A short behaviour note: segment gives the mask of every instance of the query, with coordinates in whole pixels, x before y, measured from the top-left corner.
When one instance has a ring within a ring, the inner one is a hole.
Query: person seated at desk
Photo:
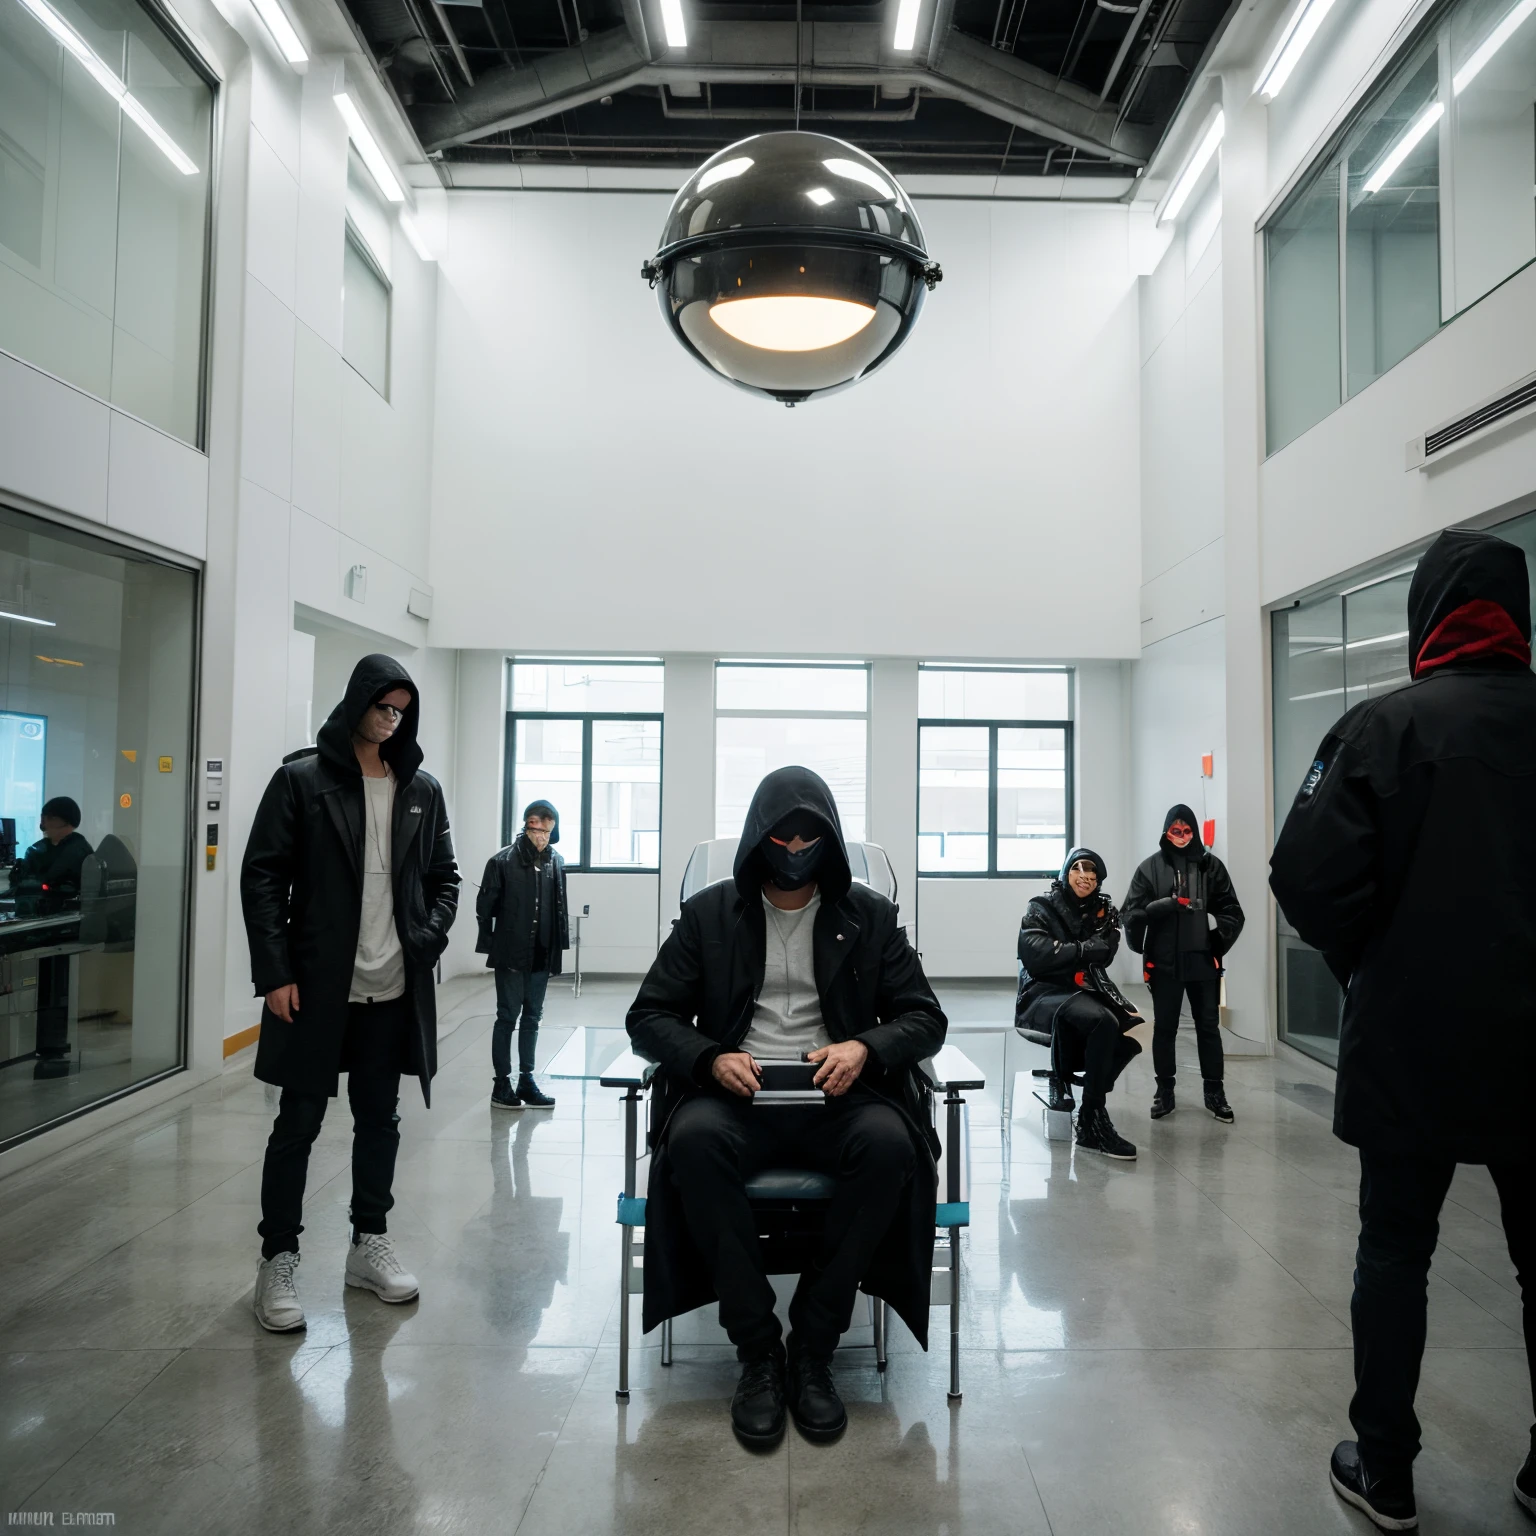
[[[1018,957],[1023,968],[1016,1010],[1016,1025],[1053,1036],[1053,1060],[1060,1059],[1064,1069],[1084,1068],[1084,1090],[1075,1133],[1076,1148],[1121,1160],[1135,1160],[1137,1148],[1117,1132],[1107,1113],[1106,1098],[1124,1067],[1140,1052],[1140,1044],[1124,1032],[1143,1020],[1108,978],[1105,970],[1117,953],[1121,936],[1118,914],[1102,886],[1107,874],[1103,860],[1090,849],[1076,848],[1067,855],[1061,874],[1043,895],[1031,899],[1019,932]],[[1065,1029],[1071,1036],[1064,1049],[1056,1037]]]
[[[815,1441],[835,1438],[847,1422],[829,1370],[833,1349],[850,1322],[858,1288],[887,1300],[926,1350],[940,1146],[924,1110],[917,1065],[942,1047],[948,1025],[889,899],[852,880],[836,803],[824,780],[801,766],[769,773],[754,794],[737,851],[733,881],[711,885],[684,904],[626,1019],[635,1051],[659,1063],[646,1217],[644,1329],[719,1298],[720,1319],[744,1367],[730,1410],[735,1431],[747,1445],[772,1445],[784,1431],[786,1401],[801,1432]],[[814,1169],[835,1179],[815,1262],[801,1275],[792,1301],[787,1355],[745,1187],[752,1174],[775,1167]],[[800,1059],[818,1064],[813,1080],[826,1096],[822,1104],[753,1106],[763,1059]]]
[[[10,884],[18,916],[33,916],[60,912],[78,906],[83,862],[94,852],[91,843],[76,830],[82,818],[78,803],[66,796],[57,796],[42,806],[39,828],[43,835],[11,869]]]

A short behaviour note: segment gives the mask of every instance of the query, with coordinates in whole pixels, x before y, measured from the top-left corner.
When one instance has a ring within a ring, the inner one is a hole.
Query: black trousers
[[[836,1180],[814,1262],[801,1275],[788,1312],[795,1346],[812,1356],[829,1356],[850,1324],[858,1287],[894,1216],[915,1168],[916,1154],[907,1124],[894,1108],[856,1087],[848,1095],[824,1105],[770,1107],[714,1094],[688,1099],[675,1111],[667,1135],[668,1155],[692,1239],[708,1267],[719,1299],[719,1319],[743,1361],[761,1357],[777,1344],[782,1333],[744,1184],[751,1175],[770,1168],[804,1168],[830,1175]]]
[[[1400,1469],[1409,1466],[1420,1450],[1420,1426],[1413,1407],[1426,1340],[1428,1271],[1438,1237],[1438,1216],[1457,1166],[1450,1160],[1413,1158],[1361,1149],[1361,1226],[1351,1307],[1356,1388],[1349,1412],[1367,1468]],[[1536,1162],[1490,1163],[1489,1170],[1499,1194],[1504,1232],[1521,1288],[1524,1337],[1536,1400],[1536,1315]]]
[[[492,1035],[493,1072],[498,1079],[511,1077],[511,1042],[515,1028],[518,1038],[518,1066],[520,1075],[531,1075],[535,1068],[537,1040],[549,979],[549,970],[523,972],[508,968],[499,968],[494,971],[497,1009]]]
[[[342,1060],[353,1123],[351,1220],[360,1233],[385,1233],[387,1213],[393,1206],[392,1186],[399,1142],[397,1105],[401,1075],[408,1065],[408,1035],[414,1018],[409,996],[387,1002],[350,1005]],[[330,1101],[328,1095],[303,1093],[285,1087],[266,1151],[261,1186],[262,1218],[258,1227],[264,1260],[284,1251],[298,1252],[309,1152],[319,1133]]]
[[[1057,1017],[1057,1027],[1067,1026],[1082,1038],[1084,1058],[1082,1108],[1091,1110],[1102,1107],[1122,1070],[1140,1051],[1139,1043],[1124,1034],[1126,1020],[1120,1013],[1095,996],[1083,991],[1064,1002]]]
[[[1175,1042],[1183,1001],[1187,995],[1193,1019],[1202,1078],[1209,1082],[1221,1083],[1224,1076],[1224,1059],[1219,1027],[1220,978],[1182,980],[1176,976],[1154,970],[1149,983],[1154,1010],[1153,1065],[1158,1084],[1172,1086],[1176,1076]]]

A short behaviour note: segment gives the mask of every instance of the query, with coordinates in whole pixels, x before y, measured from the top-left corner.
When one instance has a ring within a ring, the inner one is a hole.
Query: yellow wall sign
[[[126,792],[120,795],[119,802],[120,807],[124,809],[128,809],[132,807],[132,795]]]
[[[136,749],[122,749],[122,756],[131,763],[136,763],[138,754]]]
[[[158,760],[158,765],[160,773],[169,773],[173,771],[173,759],[169,756],[160,756]]]

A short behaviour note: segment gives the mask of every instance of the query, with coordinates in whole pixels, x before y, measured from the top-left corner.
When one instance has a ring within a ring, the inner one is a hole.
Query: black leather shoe
[[[1234,1123],[1235,1115],[1225,1096],[1222,1083],[1206,1081],[1204,1092],[1205,1106],[1218,1121],[1227,1124]]]
[[[798,1429],[805,1438],[814,1442],[828,1442],[840,1436],[847,1424],[846,1410],[833,1384],[829,1359],[825,1356],[792,1354],[789,1365],[789,1408]]]
[[[785,1422],[785,1357],[782,1345],[776,1345],[770,1354],[745,1363],[731,1405],[731,1414],[734,1431],[743,1444],[753,1448],[765,1448],[777,1444],[783,1434]]]
[[[1516,1477],[1514,1483],[1514,1495],[1517,1502],[1529,1515],[1536,1519],[1536,1439],[1533,1439],[1533,1448]]]
[[[1366,1470],[1356,1442],[1345,1440],[1336,1445],[1330,1463],[1330,1481],[1336,1493],[1345,1501],[1361,1511],[1380,1529],[1390,1531],[1414,1530],[1418,1524],[1410,1469],[1378,1477]]]
[[[524,1107],[522,1101],[514,1090],[509,1078],[495,1078],[490,1102],[493,1107],[509,1110],[519,1110]]]
[[[531,1074],[524,1073],[519,1076],[516,1092],[524,1107],[538,1109],[553,1108],[556,1102],[555,1098],[546,1094],[539,1089]]]
[[[1086,1107],[1079,1112],[1075,1140],[1076,1147],[1080,1150],[1096,1152],[1116,1160],[1136,1160],[1137,1148],[1118,1133],[1104,1108],[1090,1109]]]
[[[1158,1084],[1150,1112],[1152,1120],[1158,1120],[1172,1114],[1176,1107],[1174,1086]]]

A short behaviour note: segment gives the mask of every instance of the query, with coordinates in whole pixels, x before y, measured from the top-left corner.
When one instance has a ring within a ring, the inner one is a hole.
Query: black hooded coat
[[[1358,1147],[1477,1163],[1536,1154],[1530,1083],[1536,1074],[1536,833],[1536,677],[1529,669],[1530,606],[1526,560],[1519,548],[1487,534],[1454,529],[1435,540],[1415,571],[1408,599],[1409,644],[1418,679],[1398,692],[1365,701],[1345,714],[1323,741],[1288,814],[1271,859],[1271,887],[1287,918],[1345,986],[1334,1124],[1336,1135]]]
[[[738,1049],[750,1026],[764,977],[767,932],[761,888],[769,873],[757,846],[771,829],[792,812],[810,812],[824,825],[826,846],[815,874],[822,898],[813,933],[813,959],[825,1027],[833,1042],[858,1038],[870,1051],[858,1085],[879,1095],[903,1113],[919,1153],[913,1179],[864,1281],[865,1291],[886,1299],[926,1349],[940,1145],[928,1116],[917,1067],[942,1047],[948,1023],[898,920],[895,904],[866,886],[853,883],[834,797],[825,783],[808,769],[778,769],[762,780],[747,814],[731,881],[714,884],[690,898],[647,975],[626,1020],[635,1052],[660,1064],[651,1115],[651,1158],[646,1215],[644,1330],[717,1299],[708,1271],[691,1239],[670,1168],[666,1136],[673,1110],[689,1094],[714,1091],[711,1064],[720,1053]]]
[[[1245,918],[1226,866],[1200,841],[1196,816],[1188,805],[1177,804],[1168,811],[1157,851],[1141,863],[1133,876],[1121,914],[1129,947],[1145,956],[1144,980],[1150,980],[1153,969],[1165,970],[1183,980],[1214,979],[1222,975],[1222,957],[1229,952],[1243,929]],[[1197,832],[1188,847],[1180,851],[1167,837],[1168,829],[1179,819]]]
[[[541,858],[524,832],[487,860],[476,904],[478,930],[476,951],[486,955],[487,968],[528,972],[538,970],[540,927],[545,927],[544,970],[553,977],[563,973],[563,951],[570,946],[565,862],[554,846],[559,840],[559,812],[547,801],[534,801],[523,811],[523,823],[540,808],[554,822],[548,847]]]
[[[379,751],[395,775],[392,839],[394,917],[405,958],[406,996],[413,1005],[410,1070],[418,1076],[427,1103],[438,1056],[433,968],[444,949],[457,906],[459,882],[441,785],[420,767],[423,754],[418,743],[419,697],[407,672],[391,657],[376,654],[363,658],[354,669],[345,697],[320,730],[316,748],[293,754],[273,775],[256,813],[242,866],[241,893],[257,996],[296,983],[301,1006],[289,1024],[264,1007],[254,1075],[262,1081],[312,1094],[336,1095],[361,918],[365,804],[361,770],[353,746],[352,732],[371,703],[393,688],[404,688],[413,695],[392,737]]]

